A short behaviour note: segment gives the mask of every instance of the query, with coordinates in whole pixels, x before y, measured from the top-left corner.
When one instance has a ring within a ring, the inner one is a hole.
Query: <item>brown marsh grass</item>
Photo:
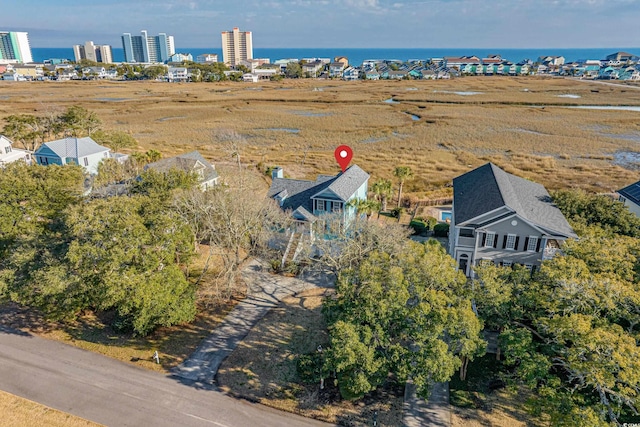
[[[631,111],[571,109],[566,107],[582,105],[640,105],[639,87],[552,78],[466,77],[447,81],[352,82],[309,80],[257,83],[197,83],[184,84],[149,82],[0,82],[0,94],[5,100],[0,106],[0,119],[15,113],[42,114],[77,104],[96,111],[106,127],[131,132],[139,142],[139,150],[159,149],[165,157],[196,148],[215,162],[231,160],[228,152],[214,135],[222,129],[233,129],[247,139],[241,151],[243,161],[262,166],[281,165],[288,176],[314,178],[316,174],[338,172],[332,152],[338,144],[349,144],[354,150],[354,161],[377,178],[392,178],[392,170],[399,165],[411,166],[416,177],[405,184],[406,191],[420,197],[441,188],[454,177],[490,160],[511,172],[537,181],[550,188],[579,187],[595,191],[610,191],[637,180],[638,172],[613,165],[613,155],[619,151],[640,151],[638,142],[623,136],[640,134],[640,113]],[[398,100],[398,104],[384,103],[389,97]],[[478,92],[466,96],[453,92]],[[561,95],[580,96],[567,99]]]

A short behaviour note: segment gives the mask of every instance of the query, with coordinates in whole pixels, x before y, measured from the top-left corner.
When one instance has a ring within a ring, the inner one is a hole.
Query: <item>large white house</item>
[[[448,251],[456,261],[459,269],[469,277],[473,277],[473,267],[483,262],[490,262],[507,267],[520,264],[532,270],[538,268],[543,260],[552,258],[561,246],[563,241],[577,236],[561,212],[553,203],[549,194],[543,186],[520,177],[507,173],[491,162],[453,179],[454,192]]]
[[[23,161],[30,165],[32,160],[30,151],[19,149],[12,147],[12,141],[0,134],[0,167],[12,162],[19,161]]]

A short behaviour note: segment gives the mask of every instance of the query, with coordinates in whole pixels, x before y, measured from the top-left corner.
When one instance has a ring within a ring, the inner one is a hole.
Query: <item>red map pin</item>
[[[351,161],[353,156],[352,150],[349,146],[345,145],[340,145],[342,146],[337,147],[334,153],[334,155],[344,174],[347,167]]]

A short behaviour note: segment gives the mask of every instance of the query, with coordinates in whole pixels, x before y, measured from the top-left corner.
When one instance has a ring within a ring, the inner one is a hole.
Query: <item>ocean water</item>
[[[493,54],[499,54],[504,59],[516,62],[526,59],[536,60],[538,57],[550,55],[564,56],[567,62],[585,59],[604,59],[607,55],[619,51],[629,52],[640,56],[640,47],[616,47],[612,48],[603,48],[575,49],[565,48],[561,49],[553,48],[513,49],[453,48],[423,48],[419,49],[387,48],[383,49],[369,48],[358,49],[354,48],[254,48],[254,58],[270,58],[272,62],[278,59],[293,58],[297,59],[308,58],[333,58],[337,56],[347,56],[351,64],[360,65],[365,59],[395,59],[404,61],[415,59],[423,60],[433,58],[440,58],[444,56],[465,56],[475,55],[479,57],[486,57]],[[73,48],[32,48],[33,59],[37,62],[52,58],[61,58],[74,59]],[[220,48],[176,48],[177,53],[191,53],[195,60],[197,55],[208,53],[217,53],[222,61],[222,53]],[[122,62],[124,58],[123,48],[113,48],[113,58],[115,62]]]

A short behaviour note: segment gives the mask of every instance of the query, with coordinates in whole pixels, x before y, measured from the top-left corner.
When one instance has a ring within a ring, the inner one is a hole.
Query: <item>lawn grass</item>
[[[392,170],[399,165],[411,166],[415,177],[405,183],[404,194],[421,198],[443,191],[452,178],[490,160],[509,171],[541,183],[551,189],[571,187],[607,192],[637,180],[637,172],[613,164],[615,152],[638,151],[637,142],[627,137],[640,135],[639,112],[571,109],[565,107],[589,104],[608,105],[640,105],[640,90],[567,79],[534,77],[467,77],[447,81],[350,82],[302,79],[252,84],[231,82],[187,84],[149,82],[0,82],[0,89],[9,100],[0,105],[0,118],[19,113],[40,114],[78,104],[95,111],[107,128],[131,132],[139,142],[139,150],[158,149],[165,157],[196,148],[215,163],[231,160],[231,154],[214,136],[221,129],[233,129],[246,138],[241,150],[243,161],[264,168],[270,165],[282,165],[286,176],[313,179],[319,174],[339,172],[332,153],[337,145],[348,144],[354,149],[354,162],[372,174],[372,181],[381,178],[393,179]],[[481,94],[470,96],[455,95],[454,91],[473,91]],[[383,103],[389,97],[399,100],[399,104]],[[581,98],[560,98],[564,94],[575,94]],[[408,113],[420,115],[420,120],[414,122]],[[125,100],[109,102],[105,98]]]
[[[477,427],[484,426],[507,427],[538,427],[544,424],[540,421],[535,419],[526,411],[525,403],[530,393],[523,387],[503,387],[499,377],[501,365],[492,353],[473,361],[469,365],[465,381],[460,380],[459,375],[455,374],[450,383],[450,401],[452,409],[452,427]]]
[[[217,376],[218,385],[226,392],[279,409],[342,425],[355,426],[371,426],[376,410],[378,426],[401,426],[402,413],[403,387],[395,388],[389,387],[355,402],[341,400],[338,392],[331,379],[327,379],[325,390],[320,390],[318,383],[304,384],[299,378],[296,366],[297,356],[315,352],[318,345],[326,345],[329,339],[321,309],[322,300],[331,290],[313,289],[285,299],[278,307],[271,310],[252,330],[233,353],[222,363]]]
[[[102,425],[45,406],[23,398],[1,391],[0,392],[0,422],[3,427],[26,427],[37,426],[60,427],[97,427]]]

